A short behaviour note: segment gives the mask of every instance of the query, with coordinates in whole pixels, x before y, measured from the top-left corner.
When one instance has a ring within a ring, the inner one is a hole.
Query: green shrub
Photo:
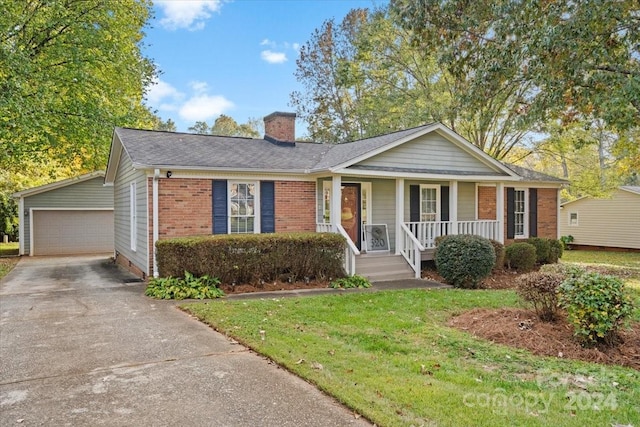
[[[434,242],[435,247],[438,247],[442,242],[444,240],[448,237],[450,236],[448,235],[442,235],[435,237]]]
[[[507,246],[505,250],[507,263],[509,268],[514,268],[521,272],[526,272],[530,271],[534,268],[536,260],[536,248],[531,244],[524,242],[516,242],[518,243],[513,243]]]
[[[590,346],[601,343],[611,345],[615,343],[618,330],[632,313],[633,307],[631,298],[625,291],[623,281],[614,276],[604,275],[596,273],[587,273],[580,276],[567,279],[561,284],[559,300],[562,307],[567,310],[568,319],[574,328],[574,334],[583,345]]]
[[[550,246],[550,250],[549,257],[547,261],[547,264],[557,263],[562,256],[564,251],[564,247],[561,241],[556,239],[549,239]]]
[[[574,237],[572,235],[568,235],[566,236],[562,236],[561,235],[560,240],[563,246],[563,248],[568,250],[572,249],[570,243],[572,243],[574,241]]]
[[[185,269],[197,276],[207,275],[219,278],[222,283],[229,284],[257,283],[277,280],[292,281],[335,278],[344,277],[343,262],[345,239],[341,235],[333,233],[291,233],[289,234],[276,234],[222,235],[161,240],[156,243],[158,268],[161,276],[180,276]]]
[[[505,261],[505,246],[501,242],[491,239],[489,241],[493,247],[495,253],[496,259],[494,266],[495,270],[503,269]]]
[[[352,288],[370,288],[371,284],[368,279],[362,276],[358,275],[353,275],[346,277],[337,279],[331,282],[329,286],[331,288],[341,288],[345,289]]]
[[[145,295],[159,299],[174,299],[178,300],[187,299],[212,299],[224,296],[224,292],[217,287],[220,283],[218,279],[207,276],[197,277],[185,270],[184,278],[166,277],[168,278],[152,278],[149,283],[145,291]]]
[[[558,306],[558,288],[565,279],[564,274],[544,272],[532,272],[520,276],[516,280],[516,291],[525,303],[533,307],[539,319],[543,321],[552,321],[557,318]]]
[[[496,258],[494,249],[488,239],[479,236],[471,235],[452,235],[441,241],[435,252],[435,262],[438,273],[449,283],[456,287],[470,288],[474,288],[478,287],[480,281],[489,275],[495,264]]]
[[[536,237],[532,237],[528,239],[527,238],[526,242],[534,246],[536,251],[536,263],[540,264],[540,265],[548,263],[547,260],[549,259],[550,251],[551,247],[548,239]]]

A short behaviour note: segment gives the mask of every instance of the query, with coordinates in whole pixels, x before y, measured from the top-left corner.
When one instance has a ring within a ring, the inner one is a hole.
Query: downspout
[[[25,222],[24,201],[24,197],[20,196],[18,203],[19,228],[19,255],[24,255],[25,251],[24,244],[25,246],[25,237],[24,239],[25,231]]]
[[[159,238],[159,218],[158,211],[159,207],[158,196],[158,184],[160,176],[160,170],[155,168],[154,172],[152,188],[152,237],[153,247],[152,251],[153,257],[153,277],[159,277],[156,254],[156,243]]]

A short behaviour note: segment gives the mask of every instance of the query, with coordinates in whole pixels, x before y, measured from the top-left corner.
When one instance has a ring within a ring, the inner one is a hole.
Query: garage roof
[[[86,181],[93,179],[97,177],[104,177],[105,173],[104,171],[98,171],[90,173],[55,182],[32,188],[18,192],[12,194],[12,197],[17,198],[32,196],[38,194]]]

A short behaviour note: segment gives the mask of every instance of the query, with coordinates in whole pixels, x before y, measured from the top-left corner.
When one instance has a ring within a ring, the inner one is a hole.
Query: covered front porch
[[[502,214],[504,210],[504,183],[479,179],[475,176],[464,179],[438,179],[368,176],[335,176],[319,178],[317,182],[318,208],[316,231],[341,233],[348,240],[345,252],[345,269],[348,274],[362,274],[360,270],[364,264],[359,258],[377,256],[396,257],[403,260],[413,277],[419,278],[421,273],[421,261],[433,259],[437,237],[455,234],[472,234],[504,242],[504,230]],[[490,197],[486,197],[487,187],[491,192]],[[479,189],[480,183],[483,189],[481,196]]]

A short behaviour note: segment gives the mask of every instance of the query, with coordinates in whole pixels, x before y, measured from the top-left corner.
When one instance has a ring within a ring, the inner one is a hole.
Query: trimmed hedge
[[[489,276],[495,264],[496,258],[494,248],[491,244],[488,239],[479,236],[471,235],[450,235],[445,239],[441,240],[436,249],[434,259],[438,273],[449,283],[456,287],[471,288],[476,288],[481,280]]]
[[[526,242],[534,246],[536,251],[536,263],[541,264],[547,264],[550,254],[551,247],[549,239],[536,237],[532,237],[526,240]]]
[[[534,268],[536,260],[536,247],[530,244],[523,242],[515,242],[505,248],[507,263],[510,268],[514,268],[521,272],[526,272],[530,271]]]
[[[496,259],[494,267],[494,270],[500,270],[504,268],[505,260],[505,246],[500,242],[496,240],[489,239],[489,241],[493,247],[495,253]]]
[[[158,268],[160,276],[181,277],[187,270],[195,276],[205,276],[216,277],[224,284],[257,283],[276,280],[291,281],[319,279],[328,279],[344,277],[343,261],[345,240],[341,235],[333,233],[291,233],[289,234],[272,234],[222,235],[161,240],[156,243]]]

